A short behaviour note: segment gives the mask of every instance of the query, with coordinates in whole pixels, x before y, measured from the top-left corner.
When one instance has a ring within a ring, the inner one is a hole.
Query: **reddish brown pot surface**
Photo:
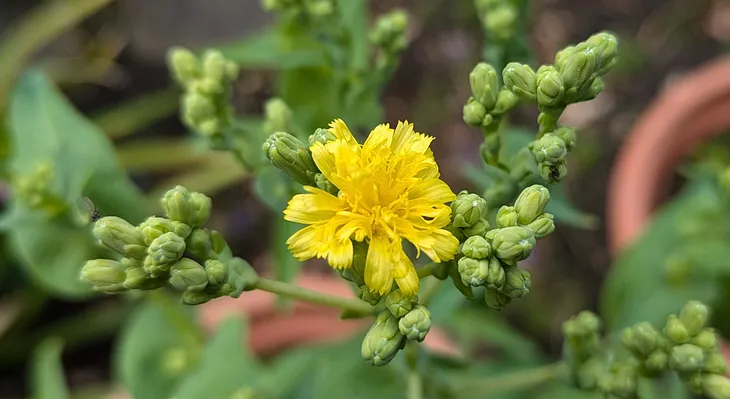
[[[615,254],[636,238],[649,221],[654,210],[665,198],[675,169],[686,155],[711,138],[724,133],[730,128],[730,57],[725,57],[706,65],[670,84],[646,110],[628,136],[618,156],[611,174],[608,191],[607,226],[610,251]],[[724,341],[723,348],[726,358],[730,360],[730,346]]]

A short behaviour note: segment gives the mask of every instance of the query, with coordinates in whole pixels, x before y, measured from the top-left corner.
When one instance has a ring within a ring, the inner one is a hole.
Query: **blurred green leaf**
[[[185,378],[174,396],[178,399],[224,398],[231,397],[232,393],[241,388],[250,388],[254,387],[262,372],[261,367],[243,344],[246,340],[243,320],[237,318],[225,321],[219,328],[216,334],[205,348],[200,362],[196,370]]]
[[[508,162],[513,159],[518,152],[529,145],[529,143],[533,141],[535,136],[535,132],[519,126],[510,126],[501,133],[501,144],[499,158]]]
[[[552,185],[548,187],[551,194],[551,198],[546,208],[546,212],[552,213],[556,221],[571,226],[583,229],[588,229],[592,230],[598,227],[599,219],[594,215],[588,214],[576,209],[567,196],[562,185]]]
[[[281,217],[277,215],[274,224],[274,232],[273,247],[275,259],[274,271],[276,280],[287,282],[291,282],[295,280],[298,274],[301,269],[302,263],[295,259],[285,242],[295,233],[302,228],[302,226],[285,220]]]
[[[68,399],[69,395],[65,379],[61,360],[62,348],[63,346],[61,340],[54,338],[49,338],[40,344],[37,348],[34,354],[31,365],[30,384],[33,399]]]
[[[322,49],[314,42],[301,37],[296,40],[280,35],[277,29],[271,28],[256,34],[250,35],[243,40],[226,43],[216,46],[225,56],[245,68],[262,67],[282,70],[299,68],[323,66],[328,62]]]
[[[280,215],[286,207],[288,202],[291,197],[291,180],[282,172],[274,166],[269,165],[263,167],[258,170],[254,184],[254,190],[260,200],[273,211]]]
[[[367,30],[368,2],[365,0],[339,0],[337,7],[340,14],[340,20],[343,24],[343,27],[348,33],[350,54],[349,59],[351,67],[357,71],[361,70],[367,67],[368,57],[368,34]]]
[[[110,137],[116,139],[130,135],[174,113],[179,107],[180,91],[175,87],[169,87],[148,93],[105,109],[92,117],[94,122]]]
[[[150,295],[157,295],[157,301],[145,301],[135,312],[126,323],[115,351],[115,374],[135,399],[149,399],[170,398],[179,383],[195,365],[198,357],[201,343],[188,309],[166,297],[164,292],[155,292]]]

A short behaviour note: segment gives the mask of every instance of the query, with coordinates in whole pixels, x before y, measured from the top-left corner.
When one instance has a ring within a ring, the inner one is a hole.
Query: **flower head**
[[[369,242],[365,268],[365,283],[371,291],[384,294],[390,291],[394,280],[403,293],[408,295],[417,293],[419,282],[414,266],[403,250],[403,238],[409,241],[419,250],[436,262],[453,259],[459,244],[458,240],[444,228],[450,222],[451,210],[445,203],[452,201],[457,197],[439,177],[438,167],[429,146],[433,138],[414,131],[412,123],[400,122],[394,130],[385,123],[377,126],[362,145],[357,142],[343,121],[338,119],[332,122],[329,130],[336,138],[324,144],[316,140],[310,148],[314,161],[325,177],[340,190],[337,196],[313,187],[305,187],[308,193],[294,196],[284,212],[286,220],[309,225],[293,235],[287,242],[291,251],[300,260],[315,258],[326,258],[331,267],[341,269],[352,267],[353,240]]]

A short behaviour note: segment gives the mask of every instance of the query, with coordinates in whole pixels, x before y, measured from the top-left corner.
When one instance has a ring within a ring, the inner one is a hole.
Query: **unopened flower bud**
[[[560,72],[562,72],[564,68],[565,64],[567,60],[575,51],[575,46],[569,46],[556,53],[554,64],[555,68]]]
[[[404,316],[399,320],[398,324],[400,333],[408,339],[422,342],[430,330],[431,326],[431,313],[425,306],[418,304]]]
[[[518,216],[514,206],[503,205],[498,211],[496,217],[496,221],[497,227],[501,228],[517,226],[518,224],[517,222]]]
[[[171,265],[178,261],[182,256],[186,247],[185,240],[179,236],[171,232],[162,235],[153,241],[148,248],[148,255],[159,269],[164,271]]]
[[[503,40],[507,40],[514,35],[515,23],[518,17],[518,11],[514,5],[508,2],[502,2],[487,12],[484,18],[484,25],[487,31],[494,37]]]
[[[505,66],[503,73],[503,79],[504,85],[518,97],[524,101],[536,101],[537,95],[537,78],[536,74],[529,65],[512,62]]]
[[[704,372],[709,373],[723,375],[727,374],[727,366],[725,358],[721,353],[717,352],[711,352],[706,354],[703,370]]]
[[[706,351],[715,351],[718,347],[718,343],[716,334],[713,330],[708,328],[701,331],[690,340],[690,344],[691,343],[701,348]]]
[[[485,259],[480,260],[467,257],[462,257],[458,262],[458,271],[462,281],[466,284],[473,286],[480,286],[484,284],[489,271],[489,261]]]
[[[214,294],[204,291],[192,291],[188,290],[183,292],[181,297],[183,304],[188,305],[199,305],[207,302],[221,295]]]
[[[667,370],[668,366],[668,356],[664,351],[660,350],[655,350],[649,354],[646,358],[643,363],[644,367],[650,374],[654,375],[658,375]]]
[[[364,338],[361,349],[361,354],[365,360],[376,366],[387,365],[401,348],[405,338],[399,331],[398,319],[387,310],[380,313]]]
[[[497,100],[498,86],[498,78],[497,71],[490,65],[486,63],[478,63],[469,75],[469,78],[472,96],[476,102],[482,105],[485,109],[485,115],[487,110],[493,108]]]
[[[520,225],[526,225],[532,222],[539,216],[543,214],[544,210],[550,199],[550,193],[548,189],[541,185],[532,185],[523,190],[515,201],[515,210],[518,216],[517,221]]]
[[[193,200],[192,193],[182,186],[178,186],[166,192],[161,199],[161,203],[164,210],[169,219],[187,224],[193,226],[195,223],[196,218],[195,213],[195,207]]]
[[[314,182],[316,187],[333,195],[337,196],[339,189],[332,183],[321,173],[316,173],[314,176]]]
[[[544,213],[539,216],[532,222],[525,226],[529,230],[534,234],[536,238],[543,238],[551,233],[555,230],[554,217],[551,213]]]
[[[187,92],[182,98],[182,116],[184,121],[194,128],[198,128],[203,121],[210,120],[216,118],[216,108],[210,98],[197,92]]]
[[[618,49],[619,43],[617,37],[607,32],[600,32],[593,35],[585,41],[593,46],[596,52],[599,56],[601,61],[601,65],[599,73],[602,75],[608,72],[613,66],[615,64],[618,53]]]
[[[622,336],[623,344],[633,353],[640,358],[645,358],[658,347],[659,336],[658,332],[647,322],[643,322],[624,330]]]
[[[374,306],[378,304],[381,299],[381,295],[377,293],[372,292],[366,285],[358,286],[358,290],[357,294],[360,299],[369,304]]]
[[[677,344],[681,344],[686,343],[690,340],[690,335],[685,325],[679,320],[677,316],[672,314],[667,319],[664,329],[664,334],[672,343]]]
[[[539,139],[532,142],[529,146],[537,162],[542,162],[550,164],[556,164],[564,160],[567,154],[567,150],[565,142],[559,137],[553,134],[549,133]]]
[[[487,288],[494,289],[500,289],[504,285],[506,278],[506,274],[504,268],[499,260],[494,257],[488,258],[488,272],[484,284]]]
[[[604,89],[604,83],[602,77],[596,77],[592,82],[590,86],[583,88],[579,96],[576,101],[589,101],[595,99]]]
[[[335,6],[332,0],[310,0],[304,2],[304,6],[308,14],[313,17],[324,17],[332,14],[335,10]]]
[[[180,47],[172,47],[168,53],[168,64],[175,80],[184,85],[191,81],[191,80],[199,78],[201,73],[199,62],[196,56],[190,50]]]
[[[540,174],[543,179],[549,183],[554,183],[562,180],[567,174],[567,169],[565,159],[556,163],[548,162],[544,162],[538,163],[538,167]]]
[[[271,98],[265,102],[264,107],[266,133],[270,134],[279,131],[285,131],[289,130],[292,118],[292,111],[282,99],[278,98]]]
[[[539,105],[550,107],[555,107],[561,105],[562,103],[564,92],[562,77],[555,67],[544,65],[537,70],[537,101]]]
[[[369,34],[371,41],[387,51],[394,52],[399,52],[403,50],[407,44],[405,34],[409,21],[408,14],[402,10],[395,10],[379,16],[376,20],[373,28]]]
[[[472,226],[480,219],[485,212],[486,205],[486,201],[477,194],[469,193],[466,191],[461,191],[456,198],[451,204],[453,222],[453,226],[463,228]]]
[[[691,336],[697,335],[705,326],[709,317],[709,310],[707,306],[698,301],[690,301],[680,311],[678,319],[685,327],[687,329],[687,333]]]
[[[507,296],[513,298],[521,298],[530,292],[531,284],[530,273],[515,266],[507,268],[505,272],[505,281],[503,285],[500,289],[501,292]]]
[[[485,295],[485,301],[488,306],[493,309],[498,311],[503,309],[511,302],[512,298],[509,297],[500,292],[495,289],[487,289]]]
[[[504,115],[506,113],[516,106],[519,102],[519,99],[513,92],[506,88],[503,88],[499,93],[497,97],[497,101],[491,113],[496,116]]]
[[[493,253],[500,259],[509,262],[516,262],[526,259],[531,253],[536,243],[535,237],[531,231],[520,226],[498,229],[492,241],[492,245]]]
[[[413,307],[413,297],[408,296],[404,295],[401,290],[398,289],[391,292],[386,296],[385,301],[386,308],[390,311],[392,315],[398,318],[404,317]]]
[[[278,132],[271,135],[264,144],[263,149],[267,158],[277,167],[298,183],[305,185],[311,184],[314,176],[319,171],[312,158],[312,156],[305,144],[295,137],[290,134],[282,132]]]
[[[188,251],[196,257],[202,259],[215,258],[218,256],[213,251],[213,244],[210,236],[205,229],[195,228],[186,239],[186,250]]]
[[[139,259],[143,259],[146,254],[146,247],[142,233],[134,226],[125,220],[118,217],[111,216],[99,219],[95,224],[93,231],[94,235],[102,245],[124,256]]]
[[[690,373],[698,371],[703,367],[704,361],[704,355],[702,349],[692,344],[682,344],[671,348],[669,362],[672,369],[682,373]]]
[[[318,142],[324,144],[326,144],[332,141],[336,140],[336,136],[331,132],[327,129],[321,128],[317,128],[313,134],[309,136],[309,143],[310,147],[314,145],[314,143]]]
[[[588,311],[582,311],[562,324],[563,334],[568,338],[573,338],[582,339],[593,336],[597,336],[601,327],[601,321],[595,313]]]
[[[703,393],[708,397],[712,399],[726,399],[730,398],[730,379],[722,375],[709,374],[711,375],[703,375],[701,385]]]
[[[119,262],[113,260],[103,259],[94,259],[86,262],[81,271],[81,281],[91,285],[94,290],[110,293],[120,292],[126,290],[123,284],[126,278],[126,274],[124,266]]]
[[[472,98],[469,99],[463,108],[463,118],[464,122],[470,125],[475,126],[481,126],[484,120],[487,115],[487,109],[483,105]]]
[[[170,232],[172,232],[181,237],[188,237],[191,232],[191,227],[184,223],[160,217],[152,216],[154,217],[150,217],[140,224],[138,228],[144,237],[144,241],[146,245],[150,245],[153,241],[163,234]]]
[[[211,214],[212,203],[211,199],[207,196],[201,193],[197,192],[192,192],[191,194],[193,213],[192,222],[194,227],[199,227],[203,225],[209,218]]]
[[[553,132],[553,136],[554,135],[562,140],[563,140],[565,147],[567,151],[571,151],[574,147],[576,142],[576,132],[574,128],[567,126],[561,126]]]
[[[600,59],[595,50],[589,46],[578,46],[576,49],[566,60],[561,73],[565,88],[573,88],[579,91],[587,84],[589,85],[596,76],[600,67]]]
[[[489,257],[491,253],[491,247],[488,241],[484,237],[480,236],[470,236],[464,243],[462,249],[462,253],[466,256],[470,258],[479,259],[484,259]]]
[[[229,270],[227,265],[219,260],[213,259],[209,259],[205,261],[205,270],[209,286],[218,287],[224,284],[228,280],[229,274]]]
[[[204,267],[192,259],[186,258],[182,258],[182,259],[170,267],[170,284],[180,291],[202,291],[208,286],[208,276]]]

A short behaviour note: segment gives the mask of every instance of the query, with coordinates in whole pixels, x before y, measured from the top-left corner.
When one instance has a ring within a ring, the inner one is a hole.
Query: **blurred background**
[[[531,0],[528,9],[529,45],[538,63],[549,63],[558,50],[602,30],[614,31],[621,39],[621,60],[606,79],[604,92],[592,101],[568,107],[561,122],[577,127],[579,144],[569,157],[569,175],[563,185],[568,198],[585,222],[579,227],[559,223],[555,233],[540,243],[528,266],[533,276],[533,292],[501,314],[511,328],[536,342],[539,351],[556,358],[561,352],[560,323],[582,309],[598,309],[602,284],[617,257],[609,251],[606,215],[609,181],[617,156],[637,121],[657,96],[687,74],[724,56],[730,43],[730,2],[723,0]],[[173,87],[164,58],[171,45],[198,48],[240,41],[272,23],[272,16],[262,10],[257,0],[115,0],[53,40],[24,62],[42,69],[82,113],[99,125],[114,142],[122,163],[140,188],[154,194],[177,183],[196,185],[214,198],[214,214],[210,224],[224,235],[235,252],[260,270],[269,268],[273,219],[280,217],[255,199],[249,176],[226,157],[204,158],[191,156],[190,163],[200,163],[201,174],[155,164],[155,159],[177,156],[176,143],[189,135],[177,116],[179,92]],[[456,191],[475,187],[463,172],[464,163],[480,164],[477,147],[481,135],[462,121],[462,107],[469,94],[468,73],[480,59],[485,40],[471,0],[371,0],[371,15],[402,7],[411,15],[410,43],[382,98],[387,121],[413,120],[418,130],[436,136],[434,152],[446,181]],[[62,336],[67,347],[62,358],[65,372],[70,387],[109,384],[114,346],[127,314],[113,305],[117,298],[100,297],[83,301],[63,299],[40,288],[7,250],[0,256],[0,398],[26,397],[29,360],[34,349],[47,336]],[[234,102],[238,115],[261,114],[265,100],[273,96],[275,72],[262,68],[243,70],[235,86]],[[0,48],[31,13],[42,1],[0,0]],[[727,157],[721,140],[684,160],[696,164],[722,164]],[[680,168],[668,171],[666,201],[685,186],[689,175]],[[524,106],[513,114],[512,123],[533,130],[536,110]],[[327,268],[315,262],[305,268],[328,273]],[[671,248],[655,243],[653,251],[668,252]],[[167,143],[150,148],[143,139]],[[18,54],[5,48],[2,56]],[[492,353],[486,344],[479,353]],[[0,59],[0,70],[9,60]],[[0,192],[7,199],[7,185]]]

